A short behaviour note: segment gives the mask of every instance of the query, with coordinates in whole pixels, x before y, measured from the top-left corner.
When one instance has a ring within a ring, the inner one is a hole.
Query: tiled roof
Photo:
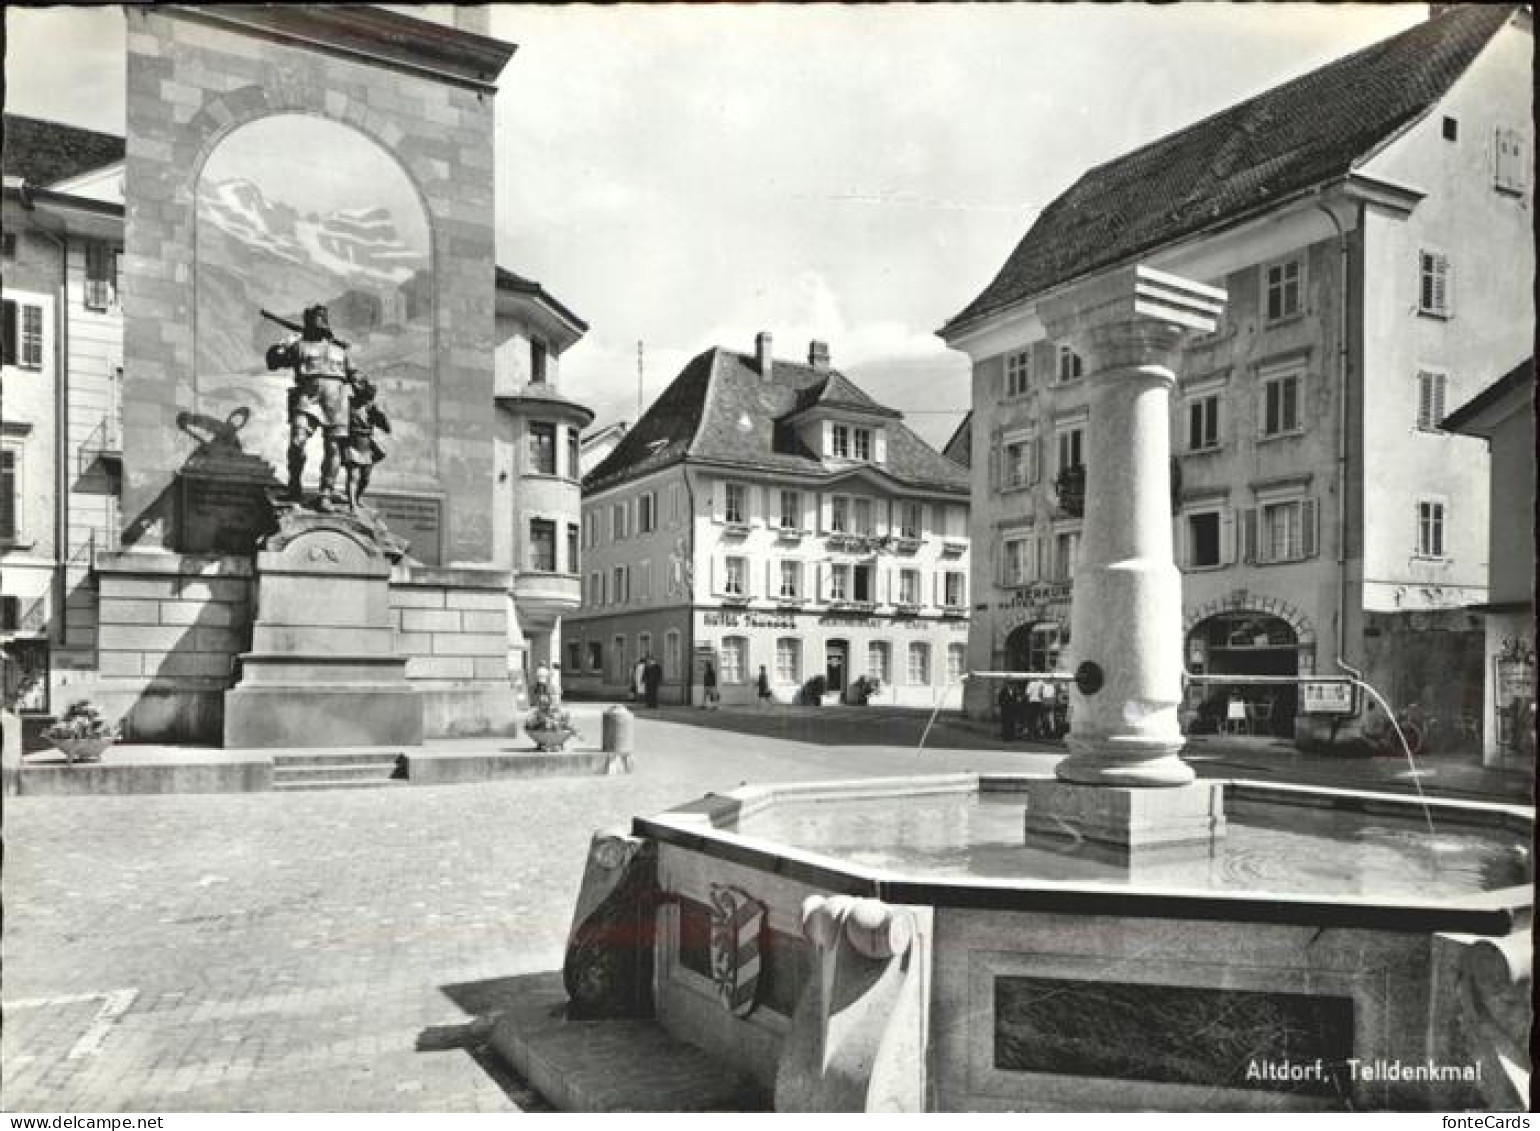
[[[1469,428],[1481,415],[1504,401],[1511,396],[1525,395],[1532,400],[1534,393],[1535,369],[1535,359],[1531,356],[1445,417],[1440,426],[1444,431],[1458,432]],[[1476,434],[1482,434],[1478,427],[1471,430]]]
[[[844,474],[848,468],[828,469],[812,451],[787,449],[788,428],[779,422],[833,384],[850,409],[889,416],[886,462],[874,469],[905,485],[964,494],[969,490],[966,471],[925,443],[901,422],[899,414],[877,403],[839,372],[776,359],[768,382],[760,376],[753,357],[713,347],[690,361],[610,454],[584,481],[585,492],[606,489],[669,465],[687,460],[734,466],[749,471],[828,477]]]
[[[1402,33],[1336,61],[1091,170],[1045,208],[992,282],[941,330],[946,335],[1051,288],[1220,223],[1258,211],[1294,193],[1348,173],[1359,159],[1433,107],[1514,12],[1510,5],[1459,5]]]
[[[4,136],[0,164],[5,175],[19,177],[34,186],[45,187],[124,160],[125,140],[120,136],[8,113],[3,116]]]
[[[788,415],[793,415],[818,407],[840,408],[866,414],[899,417],[901,413],[879,404],[837,371],[825,370],[822,374],[823,380],[817,380],[798,391],[793,409]],[[785,363],[777,362],[777,366]]]
[[[538,298],[585,333],[589,330],[588,323],[548,292],[540,283],[526,278],[499,265],[495,269],[495,285],[497,289],[523,294]]]
[[[566,396],[550,383],[528,382],[517,386],[515,391],[505,396],[499,393],[499,400],[535,402],[560,406],[584,418],[584,428],[594,419],[594,412],[586,406]]]

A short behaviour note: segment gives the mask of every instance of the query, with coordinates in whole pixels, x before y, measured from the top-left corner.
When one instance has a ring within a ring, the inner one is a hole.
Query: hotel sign
[[[1071,599],[1072,583],[1065,581],[1039,584],[1015,588],[1006,599],[997,602],[996,608],[1004,609],[1041,606],[1050,603],[1067,602]]]
[[[795,627],[795,618],[790,615],[767,614],[751,612],[736,612],[708,611],[703,614],[703,622],[705,627],[791,629]]]
[[[1353,714],[1353,687],[1350,683],[1335,681],[1311,681],[1300,684],[1301,708],[1304,713],[1325,714]]]

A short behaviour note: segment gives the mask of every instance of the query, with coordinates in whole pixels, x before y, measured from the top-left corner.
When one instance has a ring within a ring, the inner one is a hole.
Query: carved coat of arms
[[[711,925],[710,948],[712,974],[718,995],[724,1007],[735,1016],[746,1018],[757,1006],[761,966],[761,934],[766,912],[765,906],[737,888],[714,884],[711,888]]]

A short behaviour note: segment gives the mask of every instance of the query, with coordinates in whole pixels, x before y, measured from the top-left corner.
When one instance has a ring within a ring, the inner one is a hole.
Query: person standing
[[[704,693],[702,707],[706,708],[715,709],[718,704],[717,675],[713,663],[708,659],[704,665],[704,669],[702,678]]]
[[[646,657],[639,657],[633,669],[631,685],[631,692],[633,701],[642,701],[645,692]]]
[[[772,698],[771,686],[766,667],[762,664],[759,669],[757,684],[759,706],[765,707],[770,705]]]
[[[1014,741],[1018,724],[1018,703],[1014,683],[1005,681],[997,696],[1002,741]]]
[[[659,690],[663,679],[663,670],[661,664],[650,658],[645,665],[643,677],[645,697],[645,705],[649,708],[656,709],[658,705]]]
[[[1044,731],[1042,694],[1045,684],[1040,678],[1034,677],[1026,684],[1022,706],[1023,730],[1028,740],[1035,740],[1041,737]]]

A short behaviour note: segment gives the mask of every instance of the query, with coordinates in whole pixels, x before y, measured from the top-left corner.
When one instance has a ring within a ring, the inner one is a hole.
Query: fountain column
[[[1082,355],[1090,395],[1083,526],[1072,601],[1072,641],[1077,667],[1069,755],[1056,769],[1057,780],[1031,790],[1028,828],[1073,827],[1089,838],[1128,846],[1208,838],[1223,825],[1219,789],[1200,782],[1179,755],[1184,743],[1176,713],[1182,695],[1181,578],[1173,559],[1170,496],[1170,397],[1182,348],[1189,335],[1214,330],[1227,295],[1220,290],[1140,266],[1108,273],[1040,305],[1040,315],[1049,338],[1069,342]]]

